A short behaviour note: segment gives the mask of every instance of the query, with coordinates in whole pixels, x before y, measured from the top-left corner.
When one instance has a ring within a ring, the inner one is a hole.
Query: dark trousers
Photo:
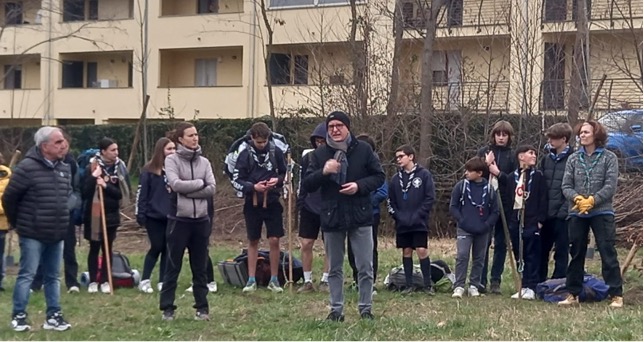
[[[208,247],[209,239],[211,232],[211,224],[210,220],[187,222],[169,219],[166,235],[167,247],[167,252],[166,269],[163,283],[163,287],[160,294],[160,310],[175,310],[176,306],[174,304],[177,285],[177,280],[181,270],[184,253],[187,247],[189,254],[189,260],[192,273],[193,293],[195,301],[194,308],[202,312],[208,312],[209,308],[207,298],[208,291],[207,282],[207,273]]]
[[[63,257],[65,282],[67,289],[68,289],[74,286],[80,287],[77,276],[78,276],[78,264],[75,252],[75,248],[77,243],[76,234],[76,228],[74,224],[70,222],[67,233],[64,239]],[[39,265],[31,287],[35,292],[41,289],[43,285],[43,276],[42,267]]]
[[[210,283],[214,282],[214,266],[211,258],[208,253],[207,261],[207,265],[206,270],[207,282]]]
[[[548,272],[550,253],[554,244],[554,270],[551,278],[565,278],[567,270],[569,258],[568,257],[569,253],[568,230],[566,220],[554,218],[546,221],[541,229],[541,247],[540,274],[540,283],[548,279]]]
[[[373,241],[373,277],[374,285],[377,277],[378,265],[378,258],[377,243],[378,231],[380,220],[380,214],[374,214],[373,219],[372,231]],[[347,238],[347,242],[348,258],[350,266],[352,269],[353,279],[356,284],[358,283],[358,269],[355,262],[355,257],[353,251],[351,247],[351,243],[350,238]]]
[[[523,260],[522,284],[522,288],[528,288],[535,290],[539,280],[539,273],[540,269],[539,265],[541,254],[541,240],[539,228],[535,227],[525,227],[521,237],[523,245],[522,247],[523,251],[521,258],[519,252],[520,247],[519,240],[519,226],[518,222],[512,222],[510,228],[513,252],[519,268],[521,259]]]
[[[108,257],[111,263],[112,259],[113,251],[113,243],[116,237],[116,233],[117,227],[111,228],[108,227],[107,231],[109,248],[109,256],[106,254],[104,241],[89,241],[90,246],[88,256],[88,269],[90,280],[90,282],[97,282],[98,266],[98,259],[99,251],[102,251],[102,264],[100,270],[100,278],[102,283],[108,282],[107,266],[105,261]]]
[[[0,231],[0,288],[3,288],[2,284],[4,276],[5,276],[5,259],[4,255],[5,243],[5,239],[7,235],[7,231],[1,230]]]
[[[615,224],[613,215],[601,215],[587,218],[571,217],[568,222],[569,239],[571,243],[571,260],[567,272],[566,286],[572,295],[579,295],[582,290],[584,273],[585,259],[587,248],[589,230],[592,228],[598,250],[600,254],[602,265],[602,276],[605,282],[609,287],[608,296],[622,296],[623,290],[621,273],[615,245]]]
[[[148,217],[145,222],[145,226],[150,243],[150,248],[145,256],[142,276],[142,280],[146,280],[150,279],[153,270],[158,258],[159,260],[159,282],[162,282],[164,277],[165,267],[167,255],[166,250],[166,237],[167,219],[163,219],[161,220]]]
[[[507,247],[504,230],[501,218],[499,216],[493,232],[490,236],[486,250],[481,278],[481,284],[484,289],[487,285],[488,279],[489,254],[492,238],[494,238],[494,244],[493,257],[490,278],[490,283],[501,284],[501,278],[504,268],[507,251]]]

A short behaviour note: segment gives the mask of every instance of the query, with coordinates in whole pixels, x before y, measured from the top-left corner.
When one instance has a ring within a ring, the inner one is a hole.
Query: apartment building
[[[270,57],[266,59],[269,36],[258,0],[0,0],[0,124],[95,124],[133,122],[141,116],[144,94],[151,95],[147,115],[151,120],[172,116],[182,119],[243,118],[269,114],[268,82],[277,112],[326,110],[342,106],[342,97],[351,86],[355,46],[349,42],[351,11],[348,0],[264,0],[266,19],[273,31]],[[596,109],[605,111],[627,107],[642,107],[642,2],[626,0],[587,0],[587,9],[590,32],[583,65],[572,62],[577,0],[447,0],[439,15],[432,61],[435,109],[467,109],[476,112],[509,113],[557,112],[565,109],[571,73],[583,73],[583,91],[589,102],[598,93]],[[356,2],[361,26],[370,28],[367,35],[360,29],[355,40],[367,51],[369,105],[384,113],[382,98],[386,97],[393,54],[393,0],[365,0]],[[399,108],[403,111],[413,107],[420,90],[420,75],[425,19],[424,0],[399,0],[405,28],[401,52],[402,93]],[[599,92],[599,78],[607,76]]]

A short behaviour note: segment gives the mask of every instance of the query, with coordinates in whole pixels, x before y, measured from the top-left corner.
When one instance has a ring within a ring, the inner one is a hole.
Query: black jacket
[[[372,226],[373,220],[371,198],[371,192],[376,190],[384,183],[385,175],[379,160],[367,143],[352,136],[346,155],[348,163],[346,182],[356,182],[359,190],[353,195],[346,195],[339,193],[340,185],[333,181],[330,175],[323,175],[322,171],[326,161],[333,158],[336,150],[327,145],[317,148],[311,155],[310,162],[301,185],[308,192],[313,192],[321,188],[322,207],[320,218],[322,231],[338,231],[354,229],[365,226]]]
[[[435,188],[432,175],[428,170],[417,164],[417,167],[413,174],[402,171],[402,181],[405,186],[411,181],[407,194],[406,200],[401,186],[399,173],[395,174],[390,181],[388,191],[388,210],[395,222],[396,232],[398,234],[420,231],[429,232],[428,220],[435,198]]]
[[[165,180],[165,171],[160,175],[147,171],[143,171],[140,176],[136,200],[136,215],[137,223],[144,226],[147,218],[148,217],[159,220],[165,220],[170,212],[171,202],[171,194]]]
[[[278,182],[275,188],[268,192],[267,204],[279,201],[280,193],[280,189],[283,185],[284,180],[286,173],[286,161],[283,152],[277,147],[274,148],[274,160],[270,160],[271,167],[265,168],[257,164],[250,155],[250,149],[255,149],[259,161],[263,163],[268,159],[270,154],[268,145],[261,151],[256,149],[250,141],[248,147],[239,154],[233,174],[232,184],[235,189],[243,193],[247,203],[252,201],[255,184],[261,181],[265,181],[271,178],[278,178]],[[258,204],[263,203],[263,193],[257,193]]]
[[[562,191],[562,186],[566,165],[568,158],[573,151],[573,149],[569,147],[568,151],[558,156],[553,159],[553,155],[549,154],[544,155],[541,160],[539,169],[541,170],[546,180],[548,195],[548,206],[547,215],[548,219],[556,218],[561,219],[565,219],[568,214],[569,203],[565,198]]]
[[[546,221],[548,201],[547,198],[547,187],[545,179],[540,170],[533,169],[534,173],[530,170],[526,171],[527,179],[525,180],[528,196],[525,207],[524,222],[524,227],[537,227],[538,222],[542,224]],[[506,198],[510,198],[511,204],[510,208],[513,207],[514,200],[517,181],[520,177],[520,170],[517,170],[518,176],[513,172],[509,175],[505,174],[499,177],[499,184],[506,184]],[[520,211],[513,209],[508,217],[511,222],[520,222]],[[532,178],[532,182],[529,181]],[[530,175],[532,172],[532,177]]]
[[[495,157],[495,161],[502,174],[509,174],[518,168],[514,151],[509,146],[503,146],[492,145],[483,147],[478,151],[477,156],[484,157],[489,151],[493,151]],[[504,209],[506,213],[512,210],[512,204],[513,198],[509,198],[506,196],[507,192],[506,185],[499,183],[499,188]],[[487,169],[482,176],[487,180],[489,178],[489,172]]]
[[[106,225],[107,229],[116,230],[120,224],[120,202],[122,198],[122,193],[119,184],[120,180],[114,176],[110,181],[106,182],[107,186],[103,189],[104,199],[104,205]],[[83,219],[84,227],[84,238],[91,241],[92,205],[97,183],[96,178],[91,175],[91,164],[87,166],[86,175],[82,189],[82,194],[83,202],[85,206]]]
[[[483,200],[484,190],[488,182],[485,178],[480,182],[469,182],[470,186],[469,198],[465,184],[465,180],[460,180],[455,186],[452,192],[449,211],[457,223],[458,227],[470,234],[482,234],[491,232],[499,217],[499,209],[495,191],[488,187],[485,192],[485,200]],[[480,208],[472,204],[472,202],[483,206]]]
[[[52,164],[42,156],[38,147],[32,147],[27,153],[25,157],[15,168],[2,197],[2,202],[9,225],[16,229],[20,236],[48,243],[62,241],[68,230],[70,215],[69,201],[72,193],[71,178],[71,170],[69,165],[61,161]]]

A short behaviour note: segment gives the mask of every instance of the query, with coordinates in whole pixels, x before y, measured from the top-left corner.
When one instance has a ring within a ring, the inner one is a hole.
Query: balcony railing
[[[642,108],[642,79],[616,78],[614,79],[606,79],[598,95],[596,103],[594,107],[595,110],[609,110],[627,108]],[[546,80],[542,82],[542,90],[540,108],[541,111],[555,111],[567,109],[567,103],[570,91],[570,80],[556,79],[558,80]],[[600,79],[593,79],[588,90],[582,92],[582,106],[588,109],[600,83]]]
[[[455,110],[463,108],[468,108],[471,112],[486,113],[484,112],[508,113],[509,81],[499,81],[497,82],[460,82],[447,83],[447,85],[434,85],[433,90],[433,104],[435,109],[448,110]],[[418,106],[420,99],[420,84],[415,82],[404,84],[401,98],[400,99],[400,108],[410,109]]]
[[[609,20],[611,24],[615,21],[639,18],[642,18],[643,5],[643,1],[617,0],[587,0],[587,14],[590,21]],[[544,0],[542,3],[542,22],[546,23],[576,21],[577,17],[577,0]]]
[[[479,28],[488,25],[507,25],[510,12],[510,0],[495,0],[491,1],[471,0],[453,0],[446,3],[439,13],[437,28],[442,28],[465,27],[475,27]],[[417,29],[424,29],[426,25],[424,5],[424,1],[414,0],[407,0],[402,4],[403,19],[406,28]]]

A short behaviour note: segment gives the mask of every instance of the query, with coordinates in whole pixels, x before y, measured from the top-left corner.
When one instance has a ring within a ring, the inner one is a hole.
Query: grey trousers
[[[372,226],[364,226],[347,231],[331,232],[324,232],[324,239],[325,251],[329,261],[329,275],[328,279],[330,294],[330,299],[331,311],[339,314],[343,314],[344,301],[344,282],[343,267],[345,251],[346,238],[349,237],[355,258],[356,266],[358,270],[358,284],[359,292],[358,309],[360,313],[367,312],[371,312],[372,302],[373,280],[373,267],[372,263],[373,251]]]
[[[489,237],[489,233],[473,235],[457,227],[457,243],[456,241],[457,253],[455,271],[455,279],[454,288],[459,287],[465,288],[465,282],[467,275],[468,265],[471,253],[472,265],[469,280],[469,286],[482,287],[480,282],[487,249],[487,245]]]

